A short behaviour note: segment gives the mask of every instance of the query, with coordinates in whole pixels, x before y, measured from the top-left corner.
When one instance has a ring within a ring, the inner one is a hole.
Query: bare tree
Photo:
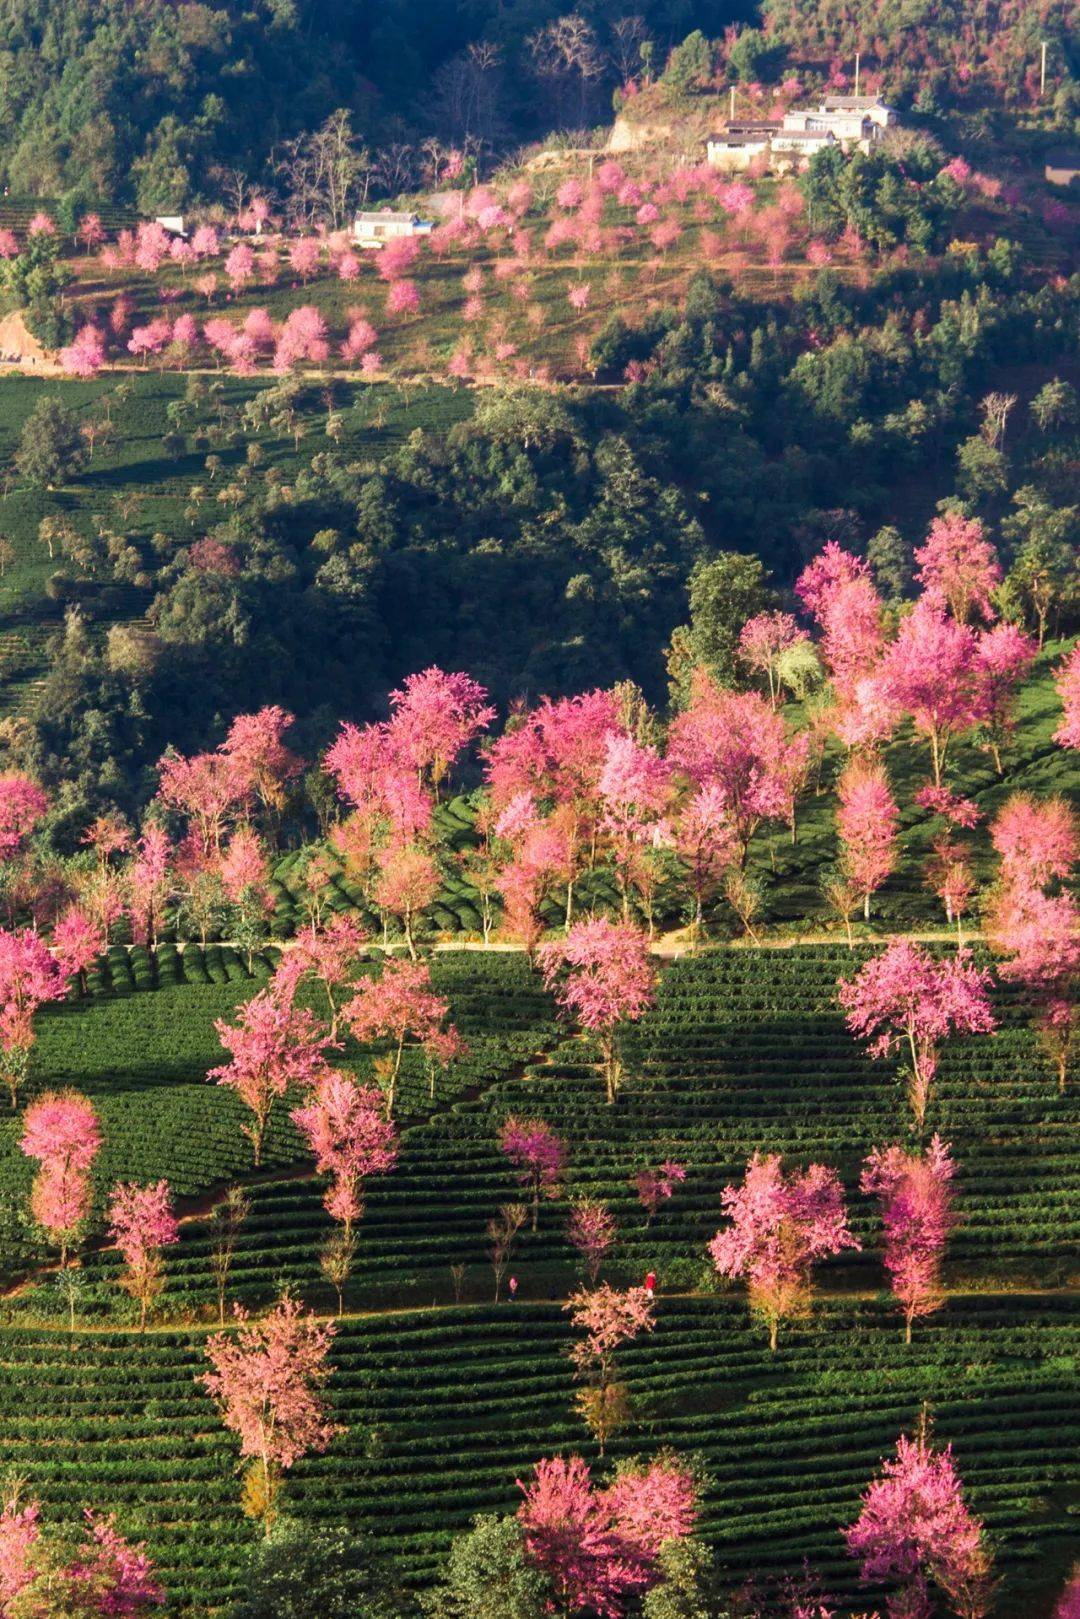
[[[418,154],[413,146],[407,143],[397,142],[377,150],[372,167],[372,180],[391,197],[411,189],[416,179]]]
[[[499,45],[480,39],[471,43],[441,66],[435,75],[436,108],[441,124],[459,144],[470,140],[491,143],[502,133],[505,122],[501,109],[502,89],[502,55]]]
[[[245,171],[234,167],[217,167],[213,172],[213,177],[223,201],[232,216],[238,218],[244,213],[248,205],[252,191],[249,179]]]
[[[352,209],[366,200],[372,166],[369,152],[357,142],[347,109],[337,109],[318,130],[285,143],[278,152],[274,167],[284,187],[290,214],[305,225],[324,219],[334,228],[341,228]]]
[[[603,73],[603,56],[591,25],[579,14],[573,13],[553,21],[527,38],[526,43],[531,53],[535,75],[548,87],[559,124],[565,124],[571,116],[577,124],[584,126],[592,88]]]
[[[1008,417],[1017,402],[1017,395],[993,391],[985,396],[981,402],[979,408],[983,416],[982,435],[995,449],[1002,450]]]
[[[650,38],[644,19],[640,15],[618,18],[611,27],[611,56],[620,84],[625,84],[635,76],[642,66],[642,48]]]

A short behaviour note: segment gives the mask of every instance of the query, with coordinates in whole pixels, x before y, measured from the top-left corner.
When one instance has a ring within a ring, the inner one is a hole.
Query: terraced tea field
[[[612,1445],[614,1459],[671,1445],[700,1455],[708,1477],[702,1524],[733,1586],[760,1568],[797,1571],[806,1558],[843,1602],[854,1602],[853,1570],[838,1534],[880,1458],[927,1404],[939,1441],[952,1441],[975,1510],[987,1519],[1003,1576],[1001,1619],[1046,1619],[1066,1568],[1080,1499],[1076,1400],[1079,1105],[1074,1091],[1061,1097],[1014,1003],[998,995],[999,1032],[946,1047],[928,1122],[954,1144],[963,1223],[951,1242],[945,1310],[917,1326],[909,1350],[882,1283],[871,1204],[854,1189],[868,1147],[903,1136],[906,1113],[889,1063],[870,1064],[847,1035],[835,1001],[834,980],[861,958],[838,946],[719,951],[666,967],[657,1004],[628,1041],[626,1091],[609,1109],[587,1043],[554,1023],[554,1008],[522,955],[453,951],[433,958],[433,973],[471,1047],[468,1059],[434,1088],[419,1063],[407,1078],[403,1148],[397,1171],[371,1186],[357,1261],[333,1353],[333,1409],[349,1432],[289,1475],[289,1509],[317,1519],[345,1518],[372,1531],[412,1584],[435,1578],[450,1537],[478,1511],[512,1509],[517,1479],[543,1454],[596,1451],[573,1409],[564,1298],[576,1277],[564,1231],[568,1198],[586,1191],[609,1202],[621,1230],[610,1278],[637,1281],[650,1266],[661,1276],[657,1331],[623,1352],[636,1420]],[[109,1251],[88,1256],[74,1338],[60,1327],[61,1305],[49,1280],[8,1297],[0,1417],[0,1460],[14,1463],[58,1511],[100,1496],[150,1540],[178,1614],[203,1619],[235,1591],[251,1533],[236,1505],[235,1449],[195,1381],[214,1301],[206,1226],[194,1218],[169,1255],[165,1321],[142,1338],[115,1325],[132,1318]],[[72,1079],[100,1104],[108,1142],[101,1180],[168,1173],[184,1195],[208,1194],[244,1172],[248,1153],[232,1098],[201,1080],[219,1054],[211,1023],[252,987],[240,957],[215,948],[151,958],[114,951],[89,1000],[42,1020],[40,1080]],[[775,1356],[738,1295],[718,1292],[707,1277],[703,1245],[719,1224],[719,1192],[756,1147],[838,1166],[865,1252],[822,1267],[822,1294],[809,1320],[784,1327]],[[280,1123],[240,1241],[229,1293],[259,1305],[288,1283],[315,1309],[331,1308],[316,1256],[330,1223],[291,1126]],[[509,1110],[543,1117],[569,1141],[568,1185],[514,1252],[519,1302],[494,1306],[483,1226],[517,1190],[494,1135]],[[669,1154],[688,1164],[688,1180],[647,1231],[629,1181],[634,1170]],[[9,1128],[0,1165],[9,1189],[26,1183]]]

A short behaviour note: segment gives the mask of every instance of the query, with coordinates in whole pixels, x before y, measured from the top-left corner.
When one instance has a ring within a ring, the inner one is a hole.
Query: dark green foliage
[[[229,1610],[229,1619],[406,1619],[408,1608],[380,1569],[378,1555],[372,1544],[340,1525],[318,1525],[283,1517],[252,1550],[244,1578],[245,1596]]]
[[[681,702],[687,699],[692,668],[703,664],[721,684],[735,686],[739,672],[736,655],[740,630],[746,621],[774,603],[774,593],[768,588],[766,570],[758,557],[725,553],[697,564],[689,580],[690,625],[674,632],[668,665],[673,695]]]
[[[456,1538],[451,1547],[444,1583],[431,1594],[426,1610],[433,1619],[540,1619],[551,1610],[550,1582],[526,1562],[522,1530],[514,1517],[478,1516],[469,1532]]]
[[[24,423],[14,462],[20,475],[37,488],[50,490],[69,481],[83,467],[84,451],[76,417],[58,397],[48,396],[40,399]]]

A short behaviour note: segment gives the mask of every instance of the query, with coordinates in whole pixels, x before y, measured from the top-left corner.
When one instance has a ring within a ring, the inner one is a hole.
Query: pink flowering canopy
[[[934,782],[940,785],[948,747],[953,739],[983,722],[989,717],[988,694],[978,655],[979,641],[973,628],[950,616],[930,598],[923,597],[902,621],[895,641],[887,648],[881,663],[881,688],[888,701],[909,716],[917,734],[929,741]]]
[[[647,1168],[637,1172],[632,1182],[641,1206],[645,1209],[648,1223],[652,1221],[661,1203],[672,1198],[678,1185],[685,1181],[687,1172],[685,1166],[675,1160],[667,1159],[655,1168]]]
[[[329,1212],[349,1229],[364,1211],[363,1187],[369,1177],[390,1172],[398,1158],[398,1134],[394,1123],[385,1116],[383,1095],[377,1087],[360,1085],[346,1075],[331,1069],[317,1082],[310,1101],[291,1112],[292,1120],[304,1135],[315,1158],[317,1172],[333,1177],[323,1201]]]
[[[295,1006],[291,994],[275,983],[252,997],[240,1010],[238,1023],[232,1026],[224,1020],[215,1020],[215,1029],[232,1060],[209,1071],[207,1078],[234,1091],[253,1114],[252,1123],[244,1129],[253,1145],[255,1165],[260,1164],[265,1135],[274,1101],[284,1096],[291,1086],[311,1086],[328,1070],[324,1051],[334,1043],[310,1010]]]
[[[733,693],[715,684],[704,670],[697,670],[692,681],[690,705],[673,720],[669,733],[668,760],[696,789],[712,784],[721,795],[726,818],[744,859],[755,831],[764,820],[788,818],[790,797],[789,774],[792,749],[803,752],[806,738],[790,738],[784,720],[758,692]]]
[[[329,1418],[323,1390],[332,1373],[328,1358],[334,1332],[333,1324],[319,1322],[287,1295],[263,1318],[251,1321],[237,1308],[238,1329],[210,1336],[205,1347],[211,1370],[198,1378],[218,1405],[225,1426],[241,1439],[241,1454],[286,1470],[308,1452],[324,1452],[340,1430]]]
[[[753,1153],[742,1186],[726,1185],[720,1200],[732,1224],[718,1232],[709,1245],[710,1256],[719,1275],[747,1280],[751,1309],[769,1324],[771,1347],[775,1350],[779,1321],[806,1313],[810,1304],[812,1267],[821,1258],[860,1247],[848,1228],[842,1187],[835,1171],[815,1163],[804,1172],[785,1175],[780,1155]]]
[[[990,1611],[992,1592],[992,1561],[982,1525],[966,1505],[951,1448],[936,1452],[921,1436],[915,1440],[901,1434],[894,1457],[884,1460],[881,1472],[863,1495],[860,1517],[844,1532],[850,1554],[859,1561],[861,1581],[870,1584],[886,1583],[898,1588],[886,1606],[892,1619],[929,1619],[932,1609],[930,1593],[936,1590],[949,1604],[951,1611],[971,1619],[983,1619]]]
[[[936,961],[924,947],[906,938],[893,938],[882,953],[869,959],[854,977],[839,984],[839,995],[851,1033],[867,1040],[871,1058],[889,1055],[905,1041],[910,1059],[909,1091],[918,1127],[922,1129],[940,1041],[953,1034],[989,1033],[996,1027],[987,992],[988,974],[975,966],[966,952]]]
[[[643,1468],[627,1468],[605,1489],[594,1488],[587,1464],[579,1457],[542,1459],[528,1484],[518,1481],[524,1497],[518,1512],[529,1560],[551,1579],[556,1600],[567,1614],[593,1614],[599,1619],[622,1619],[630,1602],[660,1580],[659,1551],[665,1542],[681,1539],[691,1533],[697,1517],[693,1476],[674,1458],[661,1458]]]
[[[645,934],[630,925],[613,923],[603,917],[577,923],[563,939],[543,946],[539,957],[546,987],[553,989],[562,1008],[600,1039],[609,1103],[614,1101],[620,1075],[615,1041],[620,1025],[641,1019],[655,999],[655,975],[649,958]]]
[[[8,860],[17,853],[48,809],[48,796],[35,782],[21,773],[8,771],[0,774],[0,860]]]
[[[898,1146],[873,1150],[867,1159],[860,1180],[861,1191],[879,1197],[884,1235],[884,1261],[896,1298],[904,1309],[907,1341],[911,1341],[911,1322],[938,1309],[943,1301],[941,1265],[947,1239],[956,1222],[951,1191],[955,1170],[948,1146],[935,1133],[925,1153],[910,1152]]]
[[[31,1619],[37,1615],[78,1615],[90,1619],[143,1619],[165,1604],[166,1597],[143,1545],[131,1543],[118,1532],[113,1516],[101,1516],[89,1508],[83,1514],[82,1539],[76,1544],[70,1536],[52,1534],[42,1522],[40,1503],[33,1500],[22,1506],[14,1493],[0,1510],[0,1612],[12,1619]]]
[[[1055,733],[1055,739],[1064,746],[1080,748],[1080,644],[1077,644],[1058,669],[1056,688],[1063,707],[1062,721]]]
[[[128,1266],[134,1270],[142,1269],[161,1248],[173,1245],[179,1241],[179,1230],[168,1181],[160,1180],[152,1184],[119,1183],[114,1190],[108,1212],[111,1233]]]
[[[46,1002],[64,999],[68,992],[67,974],[36,932],[29,929],[11,931],[0,929],[0,1056],[13,1107],[16,1103],[18,1084],[24,1072],[29,1052],[35,1038],[33,1023],[36,1012]]]
[[[884,764],[876,760],[866,760],[856,756],[847,765],[837,784],[837,829],[841,844],[841,867],[865,899],[865,910],[868,916],[871,896],[895,870],[899,859],[897,840],[900,818]]]
[[[553,1199],[559,1196],[568,1156],[566,1144],[543,1120],[524,1118],[511,1115],[504,1121],[499,1133],[499,1147],[519,1172],[519,1181],[531,1192],[533,1229],[537,1227],[540,1198]]]
[[[977,519],[967,519],[957,511],[933,519],[924,545],[915,550],[916,579],[922,584],[926,600],[947,608],[957,622],[966,623],[973,618],[993,619],[996,615],[992,595],[1003,578],[995,549],[986,538],[982,523]]]

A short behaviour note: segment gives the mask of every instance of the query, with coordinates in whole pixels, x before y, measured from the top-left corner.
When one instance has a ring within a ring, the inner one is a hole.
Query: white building
[[[155,223],[159,225],[170,234],[182,238],[186,237],[185,220],[183,215],[164,215],[155,217]]]
[[[882,128],[893,127],[898,121],[896,111],[882,102],[879,98],[870,96],[838,95],[826,95],[821,99],[820,106],[823,112],[857,113],[869,118],[871,122]]]
[[[386,210],[359,213],[354,220],[353,235],[357,244],[364,247],[382,247],[388,241],[396,238],[429,235],[433,228],[433,221],[420,219],[416,214]]]
[[[845,153],[856,148],[868,153],[886,129],[896,123],[896,112],[873,97],[824,96],[816,106],[789,110],[781,120],[733,121],[706,141],[706,157],[711,166],[734,172],[747,169],[757,157],[780,158],[786,168],[792,161],[811,158],[816,152],[838,145]]]

